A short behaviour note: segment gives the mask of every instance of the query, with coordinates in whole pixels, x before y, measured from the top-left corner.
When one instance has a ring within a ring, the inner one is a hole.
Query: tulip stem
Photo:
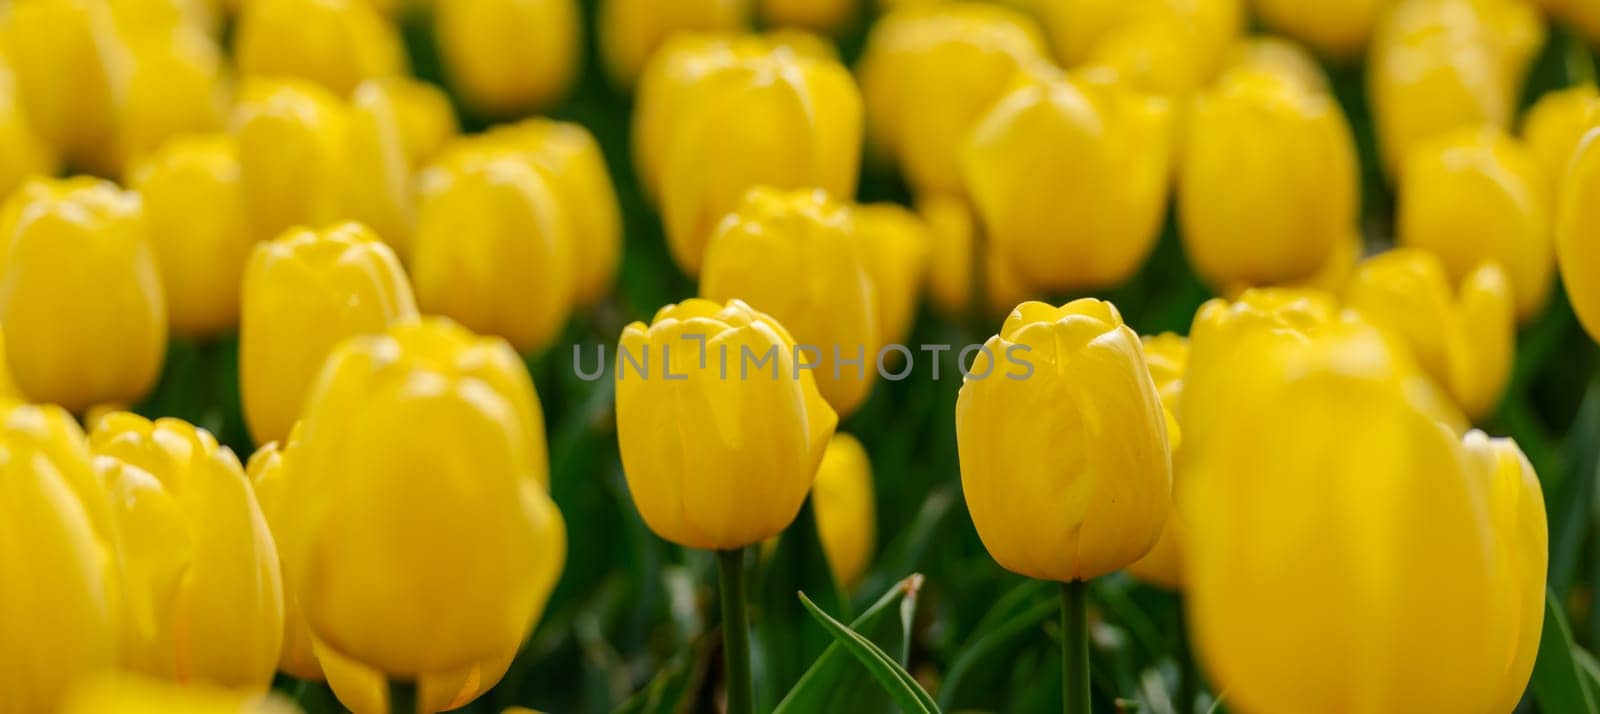
[[[744,595],[744,548],[731,550],[718,551],[718,557],[724,651],[725,684],[727,701],[726,714],[752,714],[753,703],[747,620]]]
[[[388,679],[388,694],[390,710],[393,714],[414,714],[418,711],[417,704],[417,688],[414,682],[395,679]]]
[[[1091,711],[1090,700],[1089,659],[1087,613],[1087,601],[1088,585],[1086,581],[1076,580],[1061,584],[1062,662],[1064,710],[1067,714],[1087,714]]]

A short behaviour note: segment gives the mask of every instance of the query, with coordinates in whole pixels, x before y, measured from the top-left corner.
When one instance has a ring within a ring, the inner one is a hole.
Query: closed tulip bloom
[[[110,140],[117,122],[117,81],[124,69],[125,51],[107,3],[100,0],[29,0],[12,3],[5,24],[5,48],[16,77],[18,97],[33,129],[50,145],[70,159],[93,164],[93,156]],[[70,68],[71,82],[63,81],[63,68]]]
[[[871,562],[875,544],[875,505],[871,464],[865,450],[854,436],[837,432],[829,442],[818,470],[812,492],[812,499],[819,539],[835,583],[847,589],[855,584]]]
[[[388,105],[397,121],[400,137],[408,163],[414,167],[425,165],[452,139],[460,133],[459,123],[448,96],[436,85],[407,77],[396,76],[369,80],[357,87],[351,102],[357,105]]]
[[[233,330],[239,321],[240,281],[250,253],[256,242],[245,212],[238,152],[233,138],[221,134],[184,137],[168,142],[160,151],[135,164],[130,171],[130,186],[141,194],[166,296],[169,323],[174,334],[187,337],[213,336]]]
[[[358,90],[349,105],[343,156],[338,172],[340,188],[340,219],[360,221],[370,227],[402,257],[409,256],[415,228],[414,201],[411,183],[411,166],[406,151],[399,107],[377,94]]]
[[[1167,421],[1169,445],[1173,454],[1174,483],[1178,482],[1181,461],[1175,458],[1182,441],[1181,430],[1176,420],[1183,388],[1183,381],[1188,359],[1188,343],[1186,339],[1173,333],[1164,333],[1160,335],[1142,338],[1142,345],[1147,365],[1161,400]],[[1171,590],[1181,589],[1183,581],[1182,550],[1185,529],[1182,514],[1175,499],[1170,500],[1168,518],[1158,541],[1147,554],[1127,567],[1128,573],[1141,581]]]
[[[295,714],[301,710],[280,696],[245,692],[218,686],[202,684],[179,684],[124,672],[109,672],[86,679],[74,688],[60,711],[64,714],[102,714],[113,711],[123,714]]]
[[[631,87],[650,58],[660,46],[675,34],[700,32],[711,33],[734,33],[744,28],[749,19],[751,0],[683,0],[665,3],[652,0],[606,0],[600,4],[598,23],[600,54],[609,78],[620,87]]]
[[[1555,261],[1551,229],[1551,202],[1539,164],[1526,148],[1499,130],[1484,128],[1451,132],[1418,145],[1405,162],[1398,189],[1397,236],[1400,245],[1425,249],[1439,256],[1451,281],[1459,281],[1485,261],[1497,262],[1504,268],[1513,288],[1518,322],[1526,323],[1543,311],[1551,292]]]
[[[1594,238],[1600,231],[1600,130],[1594,130],[1587,135],[1562,182],[1558,204],[1555,230],[1561,273],[1573,309],[1591,336],[1600,342],[1600,242]]]
[[[1329,92],[1328,80],[1317,58],[1300,45],[1285,39],[1268,36],[1257,36],[1236,42],[1223,57],[1219,77],[1226,76],[1230,73],[1253,70],[1267,72],[1297,82],[1305,90],[1325,94]]]
[[[958,194],[963,191],[960,151],[969,133],[995,102],[1008,93],[1019,70],[1043,59],[1047,53],[1039,29],[1029,17],[1012,8],[969,1],[896,10],[875,21],[858,67],[872,138],[891,151],[916,191]]]
[[[1041,69],[1026,83],[1000,100],[974,129],[963,153],[963,167],[972,200],[1002,258],[1030,285],[1052,290],[1092,290],[1117,286],[1134,274],[1154,247],[1165,214],[1169,168],[1171,113],[1167,101],[1135,92],[1115,82]]]
[[[811,370],[797,368],[794,339],[776,320],[735,299],[724,305],[704,299],[693,299],[659,310],[650,325],[638,321],[623,329],[615,376],[618,439],[630,493],[647,526],[664,539],[689,548],[731,550],[763,541],[783,531],[794,519],[812,485],[838,417],[819,392]],[[694,424],[696,428],[682,431],[672,425]]]
[[[167,330],[165,299],[140,197],[101,180],[84,177],[63,180],[41,179],[31,181],[11,195],[0,215],[0,323],[5,325],[7,359],[18,386],[31,401],[53,402],[77,413],[102,402],[131,403],[145,396],[160,374],[166,348]]]
[[[293,526],[294,508],[285,499],[289,477],[285,463],[298,444],[298,426],[281,446],[276,440],[263,445],[249,459],[246,471],[264,519],[272,533],[278,534]],[[282,636],[278,669],[300,679],[324,680],[323,669],[316,657],[312,640],[296,599],[286,595],[283,599]],[[284,555],[282,544],[274,539],[282,572],[281,585],[284,593],[293,593],[296,585],[288,579],[295,573],[282,559]]]
[[[269,688],[279,657],[283,631],[283,595],[276,547],[246,476],[232,451],[218,445],[210,433],[176,419],[151,420],[118,411],[99,418],[89,437],[98,473],[108,488],[118,524],[127,595],[126,641],[129,665],[135,670],[180,682],[203,682],[258,691]]]
[[[1233,6],[1233,23],[1225,32],[1215,37],[1205,35],[1195,17],[1173,11],[1146,10],[1097,41],[1083,66],[1110,70],[1130,86],[1144,91],[1180,99],[1199,89],[1211,79],[1226,49],[1239,32],[1237,2],[1218,2],[1209,4]],[[1162,2],[1154,7],[1168,7]]]
[[[750,56],[707,75],[693,87],[664,154],[661,190],[662,214],[672,257],[687,274],[698,276],[708,240],[724,216],[735,210],[747,190],[761,185],[782,189],[820,188],[838,197],[855,195],[862,127],[861,97],[849,72],[834,60],[818,60],[781,50]]]
[[[34,175],[52,175],[58,171],[60,160],[54,148],[48,144],[35,129],[21,102],[10,60],[0,53],[0,195],[8,195],[26,179]]]
[[[1321,268],[1358,219],[1360,180],[1354,137],[1336,100],[1329,94],[1308,89],[1299,81],[1280,73],[1245,67],[1226,75],[1193,102],[1179,175],[1178,193],[1184,249],[1197,273],[1212,287],[1225,290],[1230,286],[1276,284],[1302,279]]]
[[[1299,2],[1295,0],[1252,0],[1251,5],[1264,24],[1273,31],[1307,44],[1321,54],[1342,62],[1348,62],[1359,58],[1372,35],[1382,13],[1393,4],[1393,0],[1338,0],[1327,2]]]
[[[183,134],[217,131],[223,128],[226,116],[226,98],[222,76],[222,55],[214,40],[201,29],[190,25],[180,25],[169,31],[131,41],[128,72],[120,91],[120,115],[114,140],[106,147],[105,166],[119,171],[131,160],[157,149],[169,138]]]
[[[935,309],[948,318],[960,319],[969,318],[972,310],[971,295],[973,287],[974,242],[978,229],[971,207],[960,197],[931,195],[918,198],[918,212],[927,225],[930,244],[927,284],[930,302]],[[1017,304],[1028,299],[1029,289],[1018,276],[1015,269],[999,253],[993,241],[984,241],[985,254],[981,263],[985,273],[983,286],[986,296],[983,306],[987,315],[1002,315]]]
[[[570,219],[550,179],[528,163],[509,156],[488,157],[429,171],[423,181],[417,240],[410,264],[420,306],[428,313],[447,315],[477,332],[502,336],[523,353],[537,352],[549,343],[564,324],[572,306],[577,250]]]
[[[332,348],[349,336],[380,332],[393,321],[416,315],[415,301],[405,275],[394,253],[365,227],[351,223],[317,231],[298,229],[256,246],[247,264],[242,286],[240,337],[240,381],[242,410],[254,440],[261,443],[283,439],[298,418],[312,382]]]
[[[279,534],[300,610],[318,646],[398,680],[420,681],[511,658],[531,631],[561,571],[566,549],[563,519],[548,495],[548,467],[543,422],[533,385],[512,349],[500,339],[478,337],[444,318],[398,322],[383,333],[348,339],[331,355],[307,403],[298,450],[292,454],[285,500],[296,508],[291,525]],[[479,690],[494,686],[499,676],[483,666]]]
[[[908,337],[916,315],[932,244],[927,224],[916,213],[896,204],[880,203],[854,207],[853,213],[863,252],[867,257],[868,271],[876,289],[881,340],[886,343],[896,343]]]
[[[1004,568],[1032,578],[1067,582],[1090,579],[1125,567],[1143,557],[1156,543],[1167,520],[1172,484],[1166,417],[1136,334],[1124,324],[1114,305],[1095,299],[1081,299],[1057,308],[1038,302],[1021,303],[974,361],[957,400],[956,423],[963,491],[975,526],[989,554]]]
[[[436,4],[434,28],[444,67],[461,99],[478,113],[504,115],[547,107],[566,93],[578,75],[582,47],[581,20],[577,0],[456,0]]]
[[[299,78],[315,82],[340,95],[346,95],[365,79],[406,74],[408,66],[403,44],[395,27],[363,0],[252,0],[245,8],[238,21],[235,52],[240,72],[247,76],[273,76]]]
[[[1600,94],[1593,83],[1579,85],[1543,94],[1525,116],[1520,137],[1540,163],[1551,187],[1558,185],[1584,135],[1600,126]]]
[[[232,120],[232,132],[237,139],[241,165],[241,181],[256,239],[270,239],[296,225],[322,225],[341,219],[342,207],[345,143],[350,132],[348,113],[339,98],[320,86],[302,80],[254,80],[245,83]]]
[[[763,188],[750,191],[736,210],[718,226],[708,247],[700,296],[718,302],[739,299],[783,324],[798,344],[808,347],[798,357],[815,367],[815,383],[834,410],[847,416],[864,402],[876,376],[876,352],[882,344],[877,289],[873,279],[871,255],[860,244],[851,210],[817,189],[787,193]]]
[[[828,34],[837,34],[848,28],[860,10],[860,0],[760,0],[760,15],[769,26],[798,28]]]
[[[121,584],[113,548],[110,506],[103,488],[95,479],[83,435],[70,415],[55,407],[16,406],[5,409],[0,426],[0,567],[25,576],[0,580],[0,689],[5,692],[0,711],[13,714],[56,710],[76,679],[120,664]]]

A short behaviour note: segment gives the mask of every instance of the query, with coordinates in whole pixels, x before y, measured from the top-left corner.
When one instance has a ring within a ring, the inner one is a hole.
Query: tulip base
[[[727,714],[753,714],[753,700],[748,635],[748,623],[745,609],[744,586],[744,548],[717,552],[724,647],[723,651]]]
[[[389,709],[392,714],[416,714],[418,710],[417,703],[417,688],[414,682],[391,679],[388,682],[388,691]]]
[[[1061,591],[1062,663],[1064,707],[1065,714],[1087,714],[1091,713],[1090,699],[1087,609],[1088,585],[1086,581],[1062,582]]]

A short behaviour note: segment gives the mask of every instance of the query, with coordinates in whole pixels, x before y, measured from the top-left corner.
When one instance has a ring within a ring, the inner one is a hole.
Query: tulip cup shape
[[[875,545],[876,516],[872,469],[866,450],[854,436],[837,432],[830,441],[822,459],[813,488],[812,497],[818,534],[835,583],[848,590],[857,582],[871,562]]]
[[[654,0],[603,0],[598,7],[598,34],[601,58],[609,78],[618,87],[631,89],[646,64],[659,47],[670,38],[692,33],[733,33],[743,28],[749,20],[751,0],[683,0],[665,3]]]
[[[323,225],[341,218],[341,187],[349,115],[339,98],[324,87],[305,80],[251,79],[244,83],[232,117],[231,131],[237,139],[241,165],[241,181],[256,239],[267,240],[296,225]]]
[[[577,77],[582,53],[582,29],[580,9],[576,0],[457,0],[435,4],[435,34],[445,68],[454,88],[468,106],[482,114],[499,116],[544,108],[564,95]]]
[[[1142,345],[1147,365],[1161,399],[1167,421],[1168,440],[1172,454],[1174,483],[1180,482],[1181,460],[1177,457],[1182,439],[1177,416],[1188,358],[1188,343],[1186,339],[1171,332],[1142,338]],[[1141,581],[1170,590],[1181,590],[1183,581],[1182,546],[1185,530],[1177,503],[1175,485],[1174,496],[1160,539],[1147,554],[1127,567],[1127,572]]]
[[[50,146],[72,161],[93,165],[114,134],[119,117],[117,109],[118,74],[126,69],[125,49],[108,3],[85,0],[35,0],[11,6],[4,27],[5,51],[15,75],[17,96],[32,128]],[[63,81],[63,68],[72,68],[71,82]]]
[[[365,0],[251,0],[240,14],[235,42],[239,71],[246,76],[294,77],[317,82],[337,94],[346,95],[365,79],[406,74],[408,67],[404,46],[397,29]]]
[[[1600,342],[1600,128],[1587,134],[1562,181],[1557,211],[1556,238],[1561,274],[1571,303],[1581,322],[1593,338]]]
[[[438,86],[410,77],[394,76],[368,80],[357,87],[351,99],[354,105],[388,105],[397,121],[404,153],[410,166],[415,167],[426,165],[448,141],[460,134],[459,122],[448,96]]]

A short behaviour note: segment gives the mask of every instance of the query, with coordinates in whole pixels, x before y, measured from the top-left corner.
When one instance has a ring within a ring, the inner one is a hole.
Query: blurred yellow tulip
[[[1529,110],[1523,120],[1521,138],[1540,163],[1550,186],[1557,186],[1586,133],[1600,127],[1600,94],[1592,82],[1554,91],[1542,95]]]
[[[970,317],[972,312],[971,293],[973,288],[972,267],[975,260],[974,242],[978,237],[976,221],[968,204],[961,198],[935,194],[918,197],[918,211],[928,227],[930,251],[927,280],[930,303],[945,317],[958,320]],[[983,310],[986,316],[1001,315],[1028,298],[1029,289],[1021,281],[1013,267],[999,254],[993,241],[983,241],[984,255],[982,262],[985,275],[982,283],[986,298]]]
[[[1527,149],[1498,129],[1482,128],[1449,132],[1418,144],[1406,159],[1399,179],[1396,215],[1397,242],[1403,246],[1427,249],[1440,257],[1450,281],[1460,281],[1485,261],[1498,262],[1511,280],[1518,322],[1526,323],[1541,313],[1549,299],[1555,267],[1550,198],[1539,163]]]
[[[297,80],[254,80],[244,84],[232,121],[232,132],[237,139],[241,165],[241,180],[255,237],[264,241],[295,225],[321,225],[340,219],[345,146],[349,120],[347,110],[336,96],[316,84]]]
[[[1595,239],[1600,233],[1600,128],[1587,134],[1562,182],[1558,204],[1555,230],[1561,275],[1574,310],[1591,336],[1600,342],[1600,240]]]
[[[149,420],[124,411],[100,416],[89,435],[97,472],[110,494],[117,525],[128,600],[124,642],[129,666],[138,671],[183,683],[200,682],[265,692],[272,682],[282,642],[284,605],[279,563],[273,538],[236,456],[205,431],[176,419]]]
[[[348,95],[362,80],[406,74],[409,65],[398,30],[368,3],[361,0],[251,0],[242,11],[236,30],[235,53],[240,73],[247,76],[269,76],[299,78],[315,82],[340,95]]]
[[[126,71],[126,48],[117,29],[108,3],[103,0],[19,0],[8,5],[9,14],[4,23],[5,50],[15,74],[18,98],[35,132],[70,160],[100,168],[94,161],[112,137],[118,123],[117,102],[120,78]]]
[[[417,684],[418,712],[439,712],[456,710],[472,702],[500,680],[508,670],[515,652],[511,652],[455,670],[439,673],[424,673]],[[317,643],[316,652],[321,661],[328,685],[342,705],[356,714],[388,714],[393,711],[388,696],[388,680],[381,671],[343,656],[322,643]]]
[[[1117,21],[1094,38],[1082,65],[1112,69],[1126,83],[1139,89],[1181,99],[1208,83],[1216,73],[1229,48],[1240,36],[1244,24],[1241,0],[1138,0],[1116,5]],[[1073,22],[1058,15],[1054,22]],[[1103,0],[1089,0],[1088,4],[1099,4]],[[1083,0],[1069,0],[1068,5],[1079,3]]]
[[[749,191],[737,208],[718,226],[707,247],[700,296],[719,303],[739,299],[784,325],[802,348],[795,356],[814,369],[816,386],[837,413],[848,416],[866,400],[877,375],[877,352],[882,346],[881,316],[873,270],[874,256],[860,242],[851,209],[817,189],[786,192],[760,187]]]
[[[860,12],[862,0],[759,0],[760,14],[766,25],[774,27],[791,27],[829,34],[838,34],[849,28]]]
[[[656,0],[604,0],[599,6],[598,29],[601,57],[609,77],[618,87],[631,87],[656,50],[676,34],[700,32],[736,32],[744,28],[749,19],[751,0],[679,0],[675,2],[660,2]]]
[[[0,713],[17,714],[57,710],[68,690],[80,678],[120,663],[121,580],[116,558],[108,497],[92,472],[84,437],[72,417],[56,407],[12,406],[0,413],[0,566],[16,576],[0,580],[0,692]]]
[[[860,244],[867,260],[867,270],[874,285],[879,312],[880,338],[883,343],[898,343],[908,337],[915,318],[929,261],[931,241],[927,224],[915,212],[890,202],[855,206],[853,212]]]
[[[399,106],[376,93],[357,91],[349,105],[343,156],[337,172],[340,179],[340,220],[356,220],[369,226],[402,257],[410,255],[415,227],[414,202],[411,190],[411,165],[406,151]]]
[[[848,590],[857,582],[871,562],[875,546],[876,520],[872,468],[866,451],[855,437],[845,433],[836,433],[829,442],[818,469],[812,491],[812,501],[818,535],[835,584]]]
[[[227,95],[223,83],[223,58],[216,42],[200,28],[180,24],[170,31],[131,42],[128,68],[119,93],[120,112],[114,140],[107,145],[102,165],[119,172],[128,162],[158,148],[168,139],[179,135],[220,130],[225,124]]]
[[[1126,567],[1146,555],[1161,536],[1170,507],[1172,483],[1166,417],[1138,338],[1111,303],[1085,298],[1057,307],[1033,301],[1019,305],[975,359],[961,389],[955,412],[963,491],[975,527],[990,555],[1004,568],[1032,578],[1064,582],[1083,581]]]
[[[1329,0],[1321,2],[1305,2],[1301,0],[1252,0],[1251,4],[1261,22],[1273,31],[1305,43],[1329,58],[1342,62],[1349,62],[1360,57],[1384,11],[1395,4],[1394,0]]]
[[[1180,482],[1181,461],[1176,456],[1182,440],[1181,429],[1176,420],[1183,389],[1183,383],[1188,357],[1188,341],[1172,332],[1158,335],[1144,337],[1141,341],[1146,363],[1159,395],[1167,420],[1169,445],[1173,455],[1174,483]],[[1159,540],[1147,554],[1127,567],[1128,573],[1141,581],[1171,590],[1180,590],[1183,582],[1182,547],[1185,529],[1181,509],[1177,508],[1175,487],[1174,498],[1170,501],[1167,519]]]
[[[1278,284],[1306,278],[1325,265],[1339,242],[1347,238],[1360,209],[1360,175],[1354,138],[1338,103],[1330,94],[1310,89],[1289,74],[1248,67],[1232,70],[1194,101],[1177,182],[1183,247],[1197,273],[1210,285],[1225,292],[1239,286]]]
[[[397,122],[405,156],[412,167],[420,167],[432,159],[439,150],[460,133],[459,123],[448,96],[437,86],[417,79],[396,76],[369,80],[358,86],[352,97],[352,103],[358,106],[388,105]]]
[[[577,0],[452,0],[436,3],[434,27],[442,61],[456,93],[472,110],[489,115],[506,115],[544,108],[563,96],[578,76],[582,52],[582,25]]]
[[[622,332],[615,367],[617,433],[623,466],[632,498],[647,526],[664,539],[689,548],[731,550],[758,543],[778,534],[794,520],[811,486],[837,422],[837,415],[822,397],[810,370],[800,368],[794,341],[780,323],[735,299],[725,305],[698,298],[658,310],[650,325],[635,321]]]
[[[174,139],[130,168],[130,186],[141,195],[165,293],[169,321],[174,334],[186,337],[210,337],[233,330],[239,322],[240,282],[249,255],[256,242],[245,212],[239,157],[235,142],[228,135],[196,135]]]
[[[114,672],[91,677],[74,687],[60,711],[64,714],[104,714],[109,711],[124,714],[297,714],[301,709],[280,696],[249,693],[227,688],[200,684],[182,685],[128,673]]]
[[[1030,285],[1051,290],[1093,290],[1117,286],[1133,276],[1155,245],[1166,209],[1169,168],[1171,117],[1169,102],[1131,90],[1115,81],[1039,68],[1022,86],[1001,98],[973,130],[962,155],[964,175],[975,206],[1000,256]]]
[[[354,335],[380,332],[392,322],[417,314],[410,285],[394,253],[365,227],[349,222],[319,231],[298,229],[256,246],[246,267],[242,288],[239,355],[241,401],[246,423],[258,444],[284,439],[301,413],[306,396],[326,357],[339,342]]]
[[[159,376],[166,350],[167,331],[166,304],[140,196],[98,179],[81,177],[69,179],[35,179],[11,194],[0,213],[0,324],[5,324],[7,360],[17,384],[31,401],[54,402],[76,413],[105,402],[133,403],[148,393]]]
[[[9,195],[28,178],[35,175],[52,175],[58,172],[60,161],[54,148],[47,145],[35,130],[20,100],[9,60],[0,53],[0,197]]]
[[[391,679],[417,681],[472,669],[481,663],[508,661],[532,630],[561,571],[566,551],[564,522],[548,494],[548,465],[543,422],[533,384],[514,352],[502,339],[478,337],[442,317],[400,321],[382,333],[351,338],[334,350],[307,400],[299,444],[291,458],[284,498],[296,511],[279,535],[297,602],[318,648],[374,669]],[[497,674],[475,681],[479,692],[496,684]],[[332,679],[328,656],[317,654]]]
[[[1269,36],[1255,36],[1237,42],[1224,55],[1219,72],[1219,78],[1235,72],[1258,71],[1270,73],[1299,83],[1300,87],[1307,91],[1326,95],[1329,91],[1328,79],[1317,59],[1302,46],[1286,39]]]
[[[969,133],[995,102],[1008,93],[1019,70],[1044,59],[1046,49],[1038,28],[1028,16],[1012,8],[972,1],[899,8],[877,20],[869,33],[858,70],[872,139],[896,158],[910,183],[920,193],[936,192],[959,195],[963,189],[959,156]]]

